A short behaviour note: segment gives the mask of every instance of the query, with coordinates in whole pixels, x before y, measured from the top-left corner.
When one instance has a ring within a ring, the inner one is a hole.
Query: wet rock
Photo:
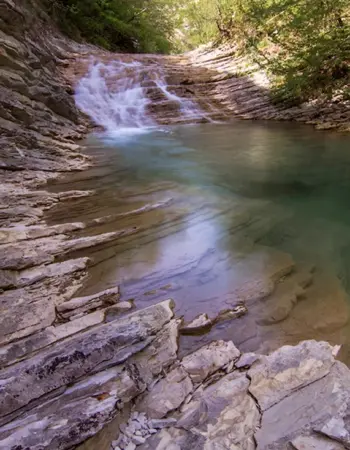
[[[107,308],[106,313],[106,321],[108,322],[113,320],[117,317],[126,312],[130,310],[134,307],[134,303],[131,301],[123,301],[125,302],[120,302],[113,306]]]
[[[256,322],[261,325],[268,325],[280,322],[286,319],[290,314],[295,305],[304,297],[307,287],[312,283],[313,277],[313,266],[308,266],[304,266],[298,267],[298,271],[296,271],[284,279],[277,285],[274,291],[261,305],[261,311],[258,315]]]
[[[214,323],[218,323],[238,318],[246,314],[248,311],[245,305],[237,305],[236,307],[220,311],[216,318],[215,317]]]
[[[115,303],[119,300],[120,296],[119,287],[117,287],[108,289],[89,296],[76,298],[65,302],[61,304],[56,307],[57,311],[62,318],[67,319],[78,314],[88,312],[92,310],[109,306]]]
[[[232,360],[236,360],[241,354],[231,341],[226,342],[222,341],[217,341],[205,346],[193,353],[183,358],[181,364],[191,377],[192,381],[196,383],[201,382],[212,373],[219,369]]]
[[[192,321],[185,324],[180,328],[180,333],[185,335],[198,334],[209,332],[212,326],[212,321],[211,321],[206,313],[204,313],[199,315],[194,319]]]
[[[251,380],[250,391],[257,400],[262,410],[265,411],[278,402],[295,391],[327,375],[330,371],[334,363],[334,358],[332,353],[333,347],[325,342],[305,341],[294,347],[288,346],[284,346],[270,355],[261,357],[248,371],[248,375]]]

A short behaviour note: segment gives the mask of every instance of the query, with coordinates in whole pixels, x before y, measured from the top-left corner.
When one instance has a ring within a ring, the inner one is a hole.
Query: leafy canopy
[[[154,53],[165,53],[188,50],[204,43],[226,41],[231,42],[239,54],[248,55],[271,75],[274,82],[276,98],[285,101],[299,101],[322,94],[331,96],[340,89],[344,96],[350,96],[349,88],[350,40],[350,0],[43,0],[49,10],[67,33],[76,38],[81,38],[114,51],[128,51]]]
[[[322,94],[332,95],[340,88],[344,96],[349,95],[350,51],[350,0],[191,0],[182,11],[183,27],[186,31],[191,47],[210,41],[229,41],[235,44],[238,52],[251,55],[254,61],[270,72],[275,83],[275,92],[278,98],[285,100],[301,100]]]

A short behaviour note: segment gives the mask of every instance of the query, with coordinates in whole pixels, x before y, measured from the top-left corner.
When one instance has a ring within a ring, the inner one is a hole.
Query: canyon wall
[[[0,448],[14,450],[35,449],[67,449],[78,445],[110,424],[109,436],[119,441],[114,448],[171,448],[220,448],[222,440],[233,448],[305,448],[305,444],[336,449],[348,448],[350,431],[347,416],[350,395],[349,374],[345,366],[333,359],[338,350],[325,343],[307,342],[295,347],[285,347],[270,356],[243,354],[230,342],[217,342],[181,359],[178,355],[178,337],[181,320],[174,318],[173,303],[168,300],[141,311],[125,314],[132,305],[121,302],[118,286],[87,296],[78,296],[92,261],[84,255],[85,249],[109,244],[137,231],[133,228],[98,234],[88,233],[89,228],[118,218],[100,217],[87,222],[69,222],[70,217],[65,217],[65,205],[92,195],[91,191],[50,192],[45,184],[74,171],[81,171],[93,164],[76,142],[88,131],[89,121],[76,109],[73,98],[73,83],[87,70],[89,57],[103,54],[95,48],[70,42],[59,33],[36,2],[4,0],[0,4],[1,67],[0,72],[1,187],[0,230],[0,300],[1,304],[0,361]],[[178,95],[196,99],[211,120],[230,117],[310,120],[310,108],[304,117],[301,109],[282,113],[269,103],[264,76],[258,84],[259,75],[235,77],[237,61],[226,55],[191,54],[185,57],[150,57],[153,63],[163,63],[168,83]],[[150,83],[151,113],[161,123],[180,123],[181,115],[159,89]],[[44,213],[54,206],[62,208],[63,221],[57,225],[47,225]],[[340,117],[329,116],[342,130],[349,114],[338,105]],[[98,441],[85,442],[86,448],[102,448],[103,436],[97,436]],[[281,418],[280,409],[286,416],[276,432],[274,423]],[[109,321],[107,314],[112,308],[117,320]],[[290,429],[296,413],[300,414],[300,421]],[[81,236],[74,233],[83,230],[88,231]],[[140,212],[128,211],[132,216]],[[103,445],[109,448],[109,439]]]

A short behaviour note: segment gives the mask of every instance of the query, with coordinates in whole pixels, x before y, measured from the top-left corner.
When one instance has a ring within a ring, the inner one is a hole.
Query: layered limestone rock
[[[208,78],[203,77],[204,87],[200,84],[197,89],[198,80],[189,74],[184,84],[195,92],[199,91],[203,95],[208,95],[216,100],[222,106],[221,110],[228,116],[234,116],[244,119],[260,119],[288,121],[292,120],[313,125],[319,130],[336,129],[340,131],[350,131],[350,101],[343,98],[338,94],[334,95],[332,99],[326,98],[318,98],[298,106],[291,107],[283,104],[275,105],[271,103],[269,94],[270,84],[269,80],[265,73],[246,56],[237,56],[235,49],[232,45],[223,45],[218,47],[203,47],[189,53],[187,63],[200,69],[206,69],[208,74],[212,73]]]
[[[350,395],[350,371],[334,357],[339,349],[325,342],[305,341],[294,347],[285,346],[268,356],[254,355],[242,355],[240,360],[244,361],[244,368],[237,360],[238,349],[228,357],[229,363],[215,367],[216,371],[201,379],[200,385],[193,385],[191,392],[186,398],[179,396],[176,401],[181,404],[175,411],[170,389],[159,389],[160,383],[166,383],[174,374],[186,370],[186,359],[179,361],[176,367],[155,384],[149,386],[140,403],[136,401],[134,408],[116,428],[111,448],[117,450],[135,449],[160,450],[170,449],[177,450],[215,450],[227,448],[240,450],[267,449],[282,450],[295,448],[300,450],[323,449],[345,450],[349,444],[349,428],[347,422]],[[215,359],[218,348],[234,347],[232,343],[217,343],[211,345],[212,353],[208,347],[188,356],[197,361],[198,371],[206,367],[209,360]],[[166,419],[153,420],[155,405],[168,411]],[[89,440],[78,448],[85,450],[91,449]],[[203,352],[208,356],[204,359],[197,359]],[[101,450],[109,448],[107,444],[102,446]],[[140,405],[145,412],[139,413]],[[149,399],[148,406],[144,399]]]
[[[10,364],[0,372],[1,387],[0,420],[0,448],[15,450],[19,448],[62,449],[71,448],[87,440],[80,448],[85,450],[98,446],[99,450],[110,449],[112,439],[114,449],[186,449],[281,449],[316,445],[316,448],[347,448],[349,432],[346,420],[350,399],[350,372],[343,364],[334,360],[339,349],[325,342],[305,341],[294,347],[286,345],[268,356],[253,354],[242,354],[231,341],[216,341],[179,360],[178,343],[181,321],[173,317],[173,302],[169,300],[109,322],[90,321],[88,331],[78,333],[83,325],[76,319],[56,327],[58,343],[42,335],[41,343],[47,346],[38,353],[32,350],[41,342],[27,342],[33,352],[24,360]],[[12,357],[21,358],[25,350],[19,343],[12,348]],[[118,294],[115,290],[101,293],[101,299]],[[67,338],[67,328],[75,326],[76,334]],[[111,440],[102,439],[105,425]],[[85,296],[75,303],[79,307],[87,301]],[[59,327],[66,327],[65,333],[59,334]],[[98,312],[85,315],[84,320]],[[99,432],[99,440],[92,436]]]

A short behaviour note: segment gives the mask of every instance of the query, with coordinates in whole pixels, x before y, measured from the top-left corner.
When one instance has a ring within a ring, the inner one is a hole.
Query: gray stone
[[[345,447],[339,443],[323,437],[315,434],[308,436],[299,436],[291,442],[293,447],[297,450],[345,450]]]
[[[180,329],[180,333],[185,335],[198,334],[204,333],[210,331],[210,330],[212,326],[212,322],[209,318],[207,314],[204,313],[199,315],[191,321],[183,325]]]
[[[167,428],[162,430],[156,434],[147,439],[146,443],[137,448],[141,450],[204,450],[205,439],[203,436],[195,432],[174,428]]]
[[[242,304],[243,305],[237,305],[236,307],[220,311],[216,318],[214,319],[214,323],[216,324],[222,322],[235,319],[240,317],[246,314],[248,311],[246,306]]]
[[[350,445],[350,427],[348,423],[347,417],[333,417],[328,421],[321,427],[314,427],[315,430],[332,439],[340,442],[345,445],[347,449]]]
[[[56,326],[49,326],[46,329],[17,341],[13,342],[6,346],[0,347],[0,365],[3,367],[27,357],[34,352],[44,348],[53,343],[98,325],[104,321],[104,311],[98,311],[85,315],[80,319],[74,320],[70,322]]]
[[[1,416],[8,414],[51,391],[76,380],[80,377],[103,369],[109,366],[123,362],[133,354],[146,347],[154,337],[155,333],[173,317],[172,302],[169,300],[130,315],[117,322],[112,322],[82,334],[52,348],[44,351],[38,355],[7,369],[1,373],[1,397],[0,408]]]
[[[62,318],[67,319],[74,315],[88,312],[95,309],[100,308],[106,307],[116,303],[120,297],[119,287],[117,287],[108,289],[89,296],[74,298],[68,301],[62,303],[56,307],[57,311]]]
[[[175,418],[169,418],[165,419],[154,419],[150,420],[149,424],[152,430],[157,431],[154,429],[158,429],[167,428],[176,425],[177,421]]]
[[[177,360],[178,340],[178,331],[181,321],[178,319],[174,319],[165,325],[157,334],[155,338],[150,345],[141,352],[131,357],[128,362],[131,366],[135,366],[140,377],[146,385],[151,385],[158,375],[159,375],[168,367]],[[141,423],[145,423],[146,419],[144,414],[140,413],[136,419]]]
[[[232,360],[236,360],[240,355],[239,351],[231,341],[226,342],[222,341],[216,341],[201,348],[195,352],[183,358],[181,364],[189,374],[194,382],[200,382]]]
[[[254,449],[254,434],[260,423],[260,416],[259,411],[254,401],[248,392],[249,382],[245,374],[234,372],[225,376],[220,380],[202,391],[200,390],[194,394],[193,399],[181,408],[182,413],[177,423],[177,427],[184,428],[189,431],[194,430],[203,436],[205,444],[203,448],[214,449],[226,448],[233,449]]]
[[[257,361],[260,357],[260,355],[253,353],[244,353],[235,364],[236,368],[240,369],[244,368],[248,368],[252,366],[253,363]]]
[[[157,382],[149,391],[143,395],[136,405],[138,410],[146,412],[147,416],[151,418],[158,419],[163,418],[168,413],[179,407],[189,393],[192,391],[193,387],[191,380],[186,371],[180,366],[168,373],[166,377]]]
[[[96,433],[118,413],[117,404],[128,402],[140,393],[140,389],[124,366],[117,366],[86,378],[70,387],[65,389],[63,393],[56,392],[56,397],[52,399],[41,399],[40,403],[32,409],[0,428],[0,448],[7,449],[13,449],[17,446],[24,448],[43,448],[47,449],[56,448],[68,448],[83,441]]]
[[[144,443],[145,443],[146,439],[144,437],[136,435],[135,435],[131,438],[133,443],[137,445],[136,446],[140,445]]]
[[[120,316],[122,314],[129,311],[130,310],[134,307],[134,303],[130,301],[123,301],[125,302],[120,302],[113,306],[108,307],[106,310],[106,322],[109,322],[114,320]]]
[[[132,442],[129,442],[125,448],[125,450],[135,450],[136,448],[136,444]]]
[[[335,438],[347,448],[347,437],[350,430],[347,417],[350,409],[350,380],[348,368],[337,360],[332,366],[328,374],[314,381],[310,378],[310,382],[285,396],[278,402],[265,411],[262,416],[261,428],[256,434],[258,448],[262,450],[279,449],[287,448],[287,443],[296,440],[301,436],[309,436],[312,430],[316,431],[317,436],[324,432],[324,438],[329,437],[327,433]]]
[[[323,377],[329,373],[334,362],[334,358],[332,353],[333,347],[325,342],[305,341],[294,347],[290,346],[282,347],[270,355],[261,357],[249,370],[248,375],[251,380],[250,391],[257,400],[262,410],[266,410],[286,397],[295,391]]]

